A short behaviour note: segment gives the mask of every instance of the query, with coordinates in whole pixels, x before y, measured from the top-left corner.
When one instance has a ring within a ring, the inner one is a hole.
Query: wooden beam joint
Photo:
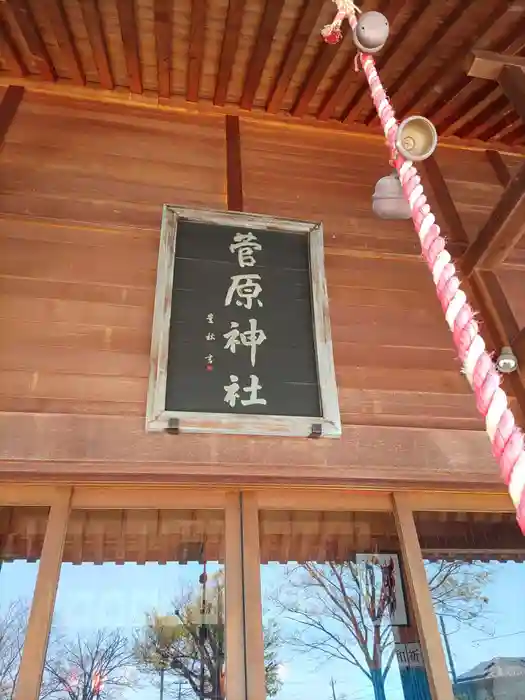
[[[521,69],[514,66],[505,66],[501,72],[499,80],[500,86],[519,117],[525,123],[525,68]]]
[[[465,252],[461,261],[461,267],[464,275],[469,277],[476,268],[490,269],[501,263],[512,249],[518,242],[525,232],[525,164],[509,183],[489,219]]]
[[[514,67],[525,71],[525,57],[506,55],[484,50],[474,50],[469,58],[469,64],[467,67],[467,74],[472,77],[490,80],[499,81],[504,67]]]

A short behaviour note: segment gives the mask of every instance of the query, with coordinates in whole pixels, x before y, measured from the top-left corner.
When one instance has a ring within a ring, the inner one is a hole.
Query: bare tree
[[[348,663],[357,668],[369,679],[373,687],[375,700],[385,700],[385,682],[395,656],[394,639],[389,617],[389,596],[385,594],[383,576],[375,574],[374,569],[368,566],[364,576],[354,562],[336,563],[331,562],[325,565],[305,562],[288,570],[285,585],[271,598],[280,614],[293,623],[293,631],[286,640],[295,651],[311,654],[321,661],[332,659]],[[471,623],[480,615],[487,600],[482,594],[482,588],[488,577],[486,570],[470,566],[460,562],[444,562],[429,567],[429,583],[437,609],[459,621]]]
[[[0,700],[12,700],[18,675],[28,616],[28,608],[25,602],[20,600],[11,602],[0,616]]]
[[[98,630],[89,638],[81,638],[79,634],[72,640],[62,637],[55,637],[50,644],[44,670],[44,677],[40,696],[40,700],[117,700],[122,697],[123,689],[133,687],[132,672],[134,665],[134,657],[128,638],[118,630]]]

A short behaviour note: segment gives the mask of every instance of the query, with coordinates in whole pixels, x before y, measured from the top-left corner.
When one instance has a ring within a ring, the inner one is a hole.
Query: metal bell
[[[436,129],[432,123],[427,119],[421,116],[415,115],[405,119],[399,125],[396,137],[396,150],[406,159],[412,161],[422,161],[430,157],[437,147],[438,141],[438,137]]]
[[[353,33],[353,40],[355,45],[361,52],[371,54],[376,54],[382,49],[388,38],[389,32],[389,24],[387,18],[383,14],[376,11],[370,11],[361,14]]]
[[[381,178],[376,184],[374,193],[372,197],[372,208],[375,215],[382,219],[395,220],[403,220],[410,219],[412,216],[409,205],[404,195],[400,181],[396,172]]]

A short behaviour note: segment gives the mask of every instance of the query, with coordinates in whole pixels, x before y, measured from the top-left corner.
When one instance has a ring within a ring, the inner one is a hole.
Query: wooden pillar
[[[227,494],[226,499],[225,524],[225,576],[226,624],[226,691],[228,700],[246,700],[246,672],[244,646],[243,572],[242,553],[242,530],[241,497],[239,492]]]
[[[2,148],[6,136],[15,117],[24,94],[24,87],[18,86],[9,86],[6,90],[0,105],[0,149]]]
[[[429,682],[434,700],[454,700],[452,688],[431,595],[427,580],[426,572],[410,503],[406,495],[399,493],[393,493],[393,509],[396,522],[398,536],[403,557],[405,576],[416,618]]]
[[[15,694],[15,700],[38,700],[55,602],[61,567],[63,551],[69,519],[72,488],[68,487],[58,490],[56,499],[51,506],[39,566],[35,589],[28,624]]]
[[[247,681],[247,699],[252,700],[266,700],[264,653],[264,639],[262,621],[262,606],[260,562],[259,512],[256,493],[248,493],[241,494],[242,504],[243,562],[244,586],[245,651],[246,657]]]

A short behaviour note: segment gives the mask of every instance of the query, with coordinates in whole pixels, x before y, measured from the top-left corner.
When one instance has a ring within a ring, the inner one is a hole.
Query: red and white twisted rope
[[[506,485],[517,512],[517,520],[521,530],[525,535],[525,443],[524,434],[516,424],[505,393],[500,386],[501,377],[488,353],[472,308],[460,286],[456,270],[424,193],[420,178],[412,162],[404,159],[396,150],[396,138],[399,125],[392,107],[378,75],[373,57],[369,54],[359,53],[359,58],[369,85],[372,99],[381,122],[405,196],[409,203],[415,228],[420,240],[423,256],[432,274],[437,293],[467,378],[475,394],[478,410],[484,418],[486,430],[492,445],[492,452],[499,464],[501,476]],[[343,9],[353,30],[357,26],[354,4],[345,0],[334,0],[339,10],[335,24],[327,25],[323,30],[323,37],[330,36],[330,29],[340,31],[341,22],[340,15]]]

